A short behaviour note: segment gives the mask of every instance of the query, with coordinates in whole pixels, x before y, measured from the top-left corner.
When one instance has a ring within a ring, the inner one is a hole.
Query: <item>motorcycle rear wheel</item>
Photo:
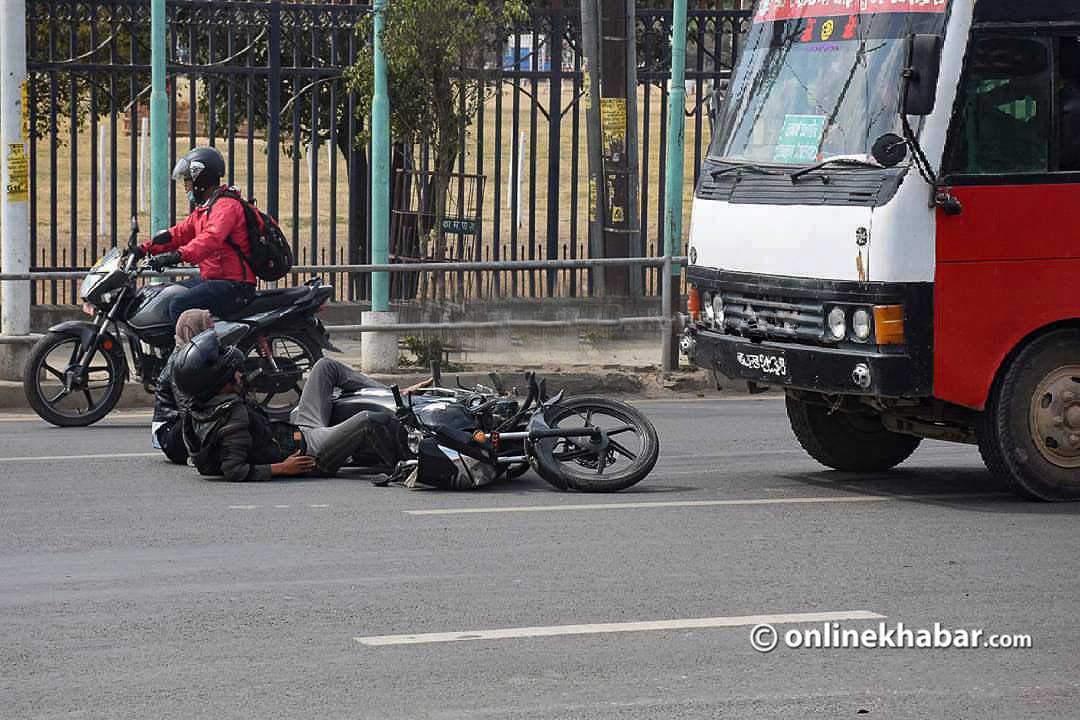
[[[98,349],[87,372],[86,379],[76,383],[70,391],[63,390],[67,369],[81,359],[87,350],[78,336],[53,332],[49,332],[35,344],[25,366],[23,382],[25,396],[32,409],[44,420],[59,427],[75,427],[88,426],[100,420],[113,410],[123,393],[125,376],[123,355],[113,350]],[[71,346],[70,352],[65,348]]]
[[[266,333],[263,337],[270,347],[272,356],[278,367],[276,371],[260,353],[257,338],[239,345],[247,358],[246,369],[250,370],[259,367],[262,371],[252,382],[248,389],[253,400],[274,416],[287,414],[298,404],[302,390],[302,381],[322,355],[322,349],[312,344],[304,332],[285,329]]]
[[[569,438],[561,440],[555,448],[554,457],[560,464],[570,488],[585,492],[615,492],[631,487],[646,477],[654,467],[659,455],[659,440],[654,426],[640,411],[625,403],[604,398],[581,397],[564,400],[547,412],[546,419],[551,428],[581,427],[594,424],[608,432],[609,444],[606,450],[595,452]],[[543,477],[542,466],[538,470]]]

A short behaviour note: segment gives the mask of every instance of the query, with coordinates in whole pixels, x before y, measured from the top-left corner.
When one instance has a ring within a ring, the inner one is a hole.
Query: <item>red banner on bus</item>
[[[769,22],[818,17],[825,17],[845,15],[863,15],[881,13],[944,13],[947,8],[948,0],[761,0],[754,16],[754,22]]]

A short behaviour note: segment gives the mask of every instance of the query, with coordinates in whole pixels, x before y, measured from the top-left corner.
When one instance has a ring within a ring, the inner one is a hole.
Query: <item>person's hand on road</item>
[[[291,476],[300,475],[315,469],[316,461],[313,457],[301,454],[298,450],[281,462],[271,465],[271,471],[272,475],[280,475]]]

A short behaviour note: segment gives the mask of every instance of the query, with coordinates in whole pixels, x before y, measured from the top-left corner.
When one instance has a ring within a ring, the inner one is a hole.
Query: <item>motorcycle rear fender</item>
[[[94,323],[86,321],[65,321],[49,328],[49,332],[79,338],[82,344],[89,346],[98,330]],[[126,380],[129,376],[129,372],[123,349],[116,337],[106,329],[102,329],[99,342],[111,341],[111,350],[101,350],[113,353],[123,360],[120,364]]]
[[[319,318],[314,316],[310,318],[308,330],[311,339],[315,341],[317,345],[325,350],[341,353],[342,351],[332,343],[328,332]]]

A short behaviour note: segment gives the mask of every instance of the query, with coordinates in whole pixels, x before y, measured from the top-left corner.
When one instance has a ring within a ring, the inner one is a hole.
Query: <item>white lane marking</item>
[[[288,509],[292,507],[291,505],[283,504],[282,504],[273,505],[275,509]]]
[[[328,508],[332,507],[328,504],[312,504],[308,506],[311,508]]]
[[[35,414],[4,414],[0,416],[0,422],[35,422],[39,421],[45,425],[45,421]],[[108,416],[109,420],[149,419],[153,416],[149,411],[144,413],[113,413]]]
[[[42,462],[57,461],[80,460],[104,460],[120,458],[137,458],[162,457],[162,453],[158,452],[148,452],[146,453],[122,453],[100,454],[69,455],[57,456],[29,456],[0,458],[0,462],[4,463],[25,462]]]
[[[866,503],[902,501],[976,499],[1006,497],[1003,493],[966,494],[930,494],[908,495],[807,497],[803,498],[767,498],[723,500],[603,503],[555,505],[517,506],[478,508],[452,508],[421,510],[404,510],[405,515],[443,515],[534,512],[583,511],[664,508],[731,506],[845,503]]]
[[[632,632],[751,626],[761,624],[784,624],[866,620],[882,620],[887,616],[865,611],[832,612],[737,616],[633,622],[526,627],[481,630],[473,631],[353,637],[355,641],[368,646],[407,645],[476,640],[486,640]]]
[[[227,509],[238,510],[251,510],[259,508],[257,505],[231,505],[226,507]]]

